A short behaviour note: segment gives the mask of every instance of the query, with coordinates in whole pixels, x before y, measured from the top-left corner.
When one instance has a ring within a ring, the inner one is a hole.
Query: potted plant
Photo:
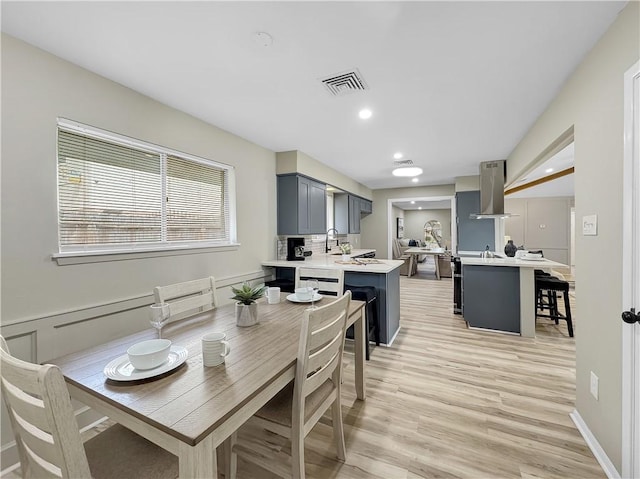
[[[249,285],[246,281],[241,288],[234,288],[232,285],[231,289],[234,294],[232,299],[236,300],[235,311],[237,325],[241,327],[246,327],[254,325],[258,323],[258,313],[256,300],[262,297],[267,287],[265,285],[261,285],[253,287]]]
[[[339,245],[339,246],[342,253],[342,261],[350,261],[350,255],[352,250],[351,247],[350,243],[343,243]]]

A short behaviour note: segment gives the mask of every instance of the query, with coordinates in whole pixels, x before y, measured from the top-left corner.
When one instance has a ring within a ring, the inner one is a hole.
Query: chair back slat
[[[14,433],[22,470],[24,477],[90,478],[91,475],[67,388],[62,374],[58,367],[53,365],[36,365],[15,358],[11,355],[4,339],[0,335],[0,372],[2,393]]]
[[[325,382],[329,378],[339,377],[343,353],[347,314],[352,292],[348,291],[334,302],[312,310],[308,309],[304,313],[299,346],[295,380],[293,405],[299,404],[304,408],[304,398]],[[334,387],[339,388],[339,381],[335,381]],[[337,333],[335,334],[325,334],[325,330]],[[315,333],[318,340],[312,340]],[[310,348],[313,341],[314,347]]]
[[[48,417],[45,412],[43,401],[29,394],[20,389],[7,380],[2,379],[4,392],[9,398],[11,402],[13,410],[17,416],[30,418],[29,423],[41,430],[50,434]]]
[[[206,311],[217,307],[215,279],[211,277],[164,286],[158,286],[154,288],[154,297],[156,303],[169,303],[170,317],[169,322],[193,314]]]
[[[322,369],[327,367],[337,355],[339,352],[339,345],[335,345],[338,341],[344,341],[342,337],[337,335],[331,342],[321,349],[309,356],[306,367],[308,375],[316,373]]]
[[[303,386],[302,395],[305,397],[310,394],[329,379],[333,379],[335,373],[340,362],[339,354],[338,353],[332,357],[329,363],[325,363],[324,367],[323,367],[307,378]],[[333,385],[337,387],[337,384]]]
[[[339,335],[342,328],[343,317],[338,316],[329,321],[316,329],[311,335],[309,339],[309,350],[312,352],[321,347],[329,342],[335,337]]]
[[[319,290],[323,293],[330,293],[336,296],[342,296],[344,289],[344,271],[340,269],[322,268],[296,267],[295,286],[297,288],[306,286],[305,281],[309,279],[317,279],[319,283]]]

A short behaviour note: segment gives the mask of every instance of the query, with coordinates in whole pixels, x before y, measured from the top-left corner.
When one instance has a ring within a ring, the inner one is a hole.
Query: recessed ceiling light
[[[545,173],[550,173],[554,171],[554,169],[552,168],[547,168],[545,171]]]
[[[421,207],[417,208],[420,210],[423,208]]]
[[[369,119],[372,115],[372,111],[368,109],[361,109],[359,113],[359,117],[362,119]]]
[[[402,158],[403,156],[404,155],[400,152],[396,152],[395,154],[394,152],[393,158],[397,160]]]
[[[411,181],[414,183],[416,183],[420,180],[416,177],[413,177]]]
[[[415,204],[415,201],[411,201],[411,204]]]
[[[395,168],[392,172],[393,176],[406,177],[414,177],[419,175],[423,173],[422,169],[418,167],[401,167]]]

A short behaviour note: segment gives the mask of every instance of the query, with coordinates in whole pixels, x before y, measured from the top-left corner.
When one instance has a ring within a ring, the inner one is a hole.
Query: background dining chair
[[[320,268],[297,267],[295,277],[295,287],[297,288],[306,286],[305,280],[315,279],[318,280],[319,286],[319,293],[324,294],[328,294],[336,296],[342,296],[344,289],[344,272],[342,269]]]
[[[400,266],[399,273],[400,275],[409,276],[409,268],[412,266],[411,276],[417,273],[417,261],[411,261],[411,254],[403,254],[403,248],[400,244],[398,239],[394,239],[392,243],[392,255],[394,260],[399,260],[404,261],[404,264]]]
[[[291,440],[292,462],[292,476],[296,479],[305,477],[304,439],[327,410],[331,407],[332,415],[333,436],[337,449],[337,457],[344,462],[346,455],[341,407],[341,368],[346,323],[351,296],[349,290],[336,301],[318,308],[305,310],[302,322],[295,376],[294,381],[284,388],[248,421],[260,427]],[[235,479],[237,455],[263,467],[269,466],[259,454],[241,441],[236,443],[238,433],[233,433],[225,444],[226,464],[226,479]],[[278,473],[277,464],[274,472]]]
[[[2,393],[16,441],[22,476],[26,478],[40,477],[114,479],[153,477],[158,478],[175,478],[178,474],[178,458],[122,426],[115,425],[102,432],[83,445],[64,378],[59,368],[54,365],[39,365],[26,362],[11,356],[5,340],[0,335],[0,371]]]
[[[163,303],[168,303],[170,312],[169,322],[193,314],[206,311],[217,307],[215,277],[208,277],[200,279],[163,286],[158,286],[154,288],[154,296],[156,304]]]

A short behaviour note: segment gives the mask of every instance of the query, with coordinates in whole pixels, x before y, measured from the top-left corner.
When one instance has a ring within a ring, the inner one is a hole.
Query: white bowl
[[[312,299],[313,291],[313,289],[309,287],[303,287],[301,288],[296,288],[295,290],[295,294],[298,299],[303,301],[307,301]]]
[[[524,256],[524,258],[531,259],[538,259],[542,258],[542,255],[538,253],[539,254],[526,253]]]
[[[140,342],[130,347],[127,351],[128,356],[131,363],[136,369],[141,370],[153,369],[164,363],[167,359],[170,351],[171,341],[167,339],[154,339]]]

